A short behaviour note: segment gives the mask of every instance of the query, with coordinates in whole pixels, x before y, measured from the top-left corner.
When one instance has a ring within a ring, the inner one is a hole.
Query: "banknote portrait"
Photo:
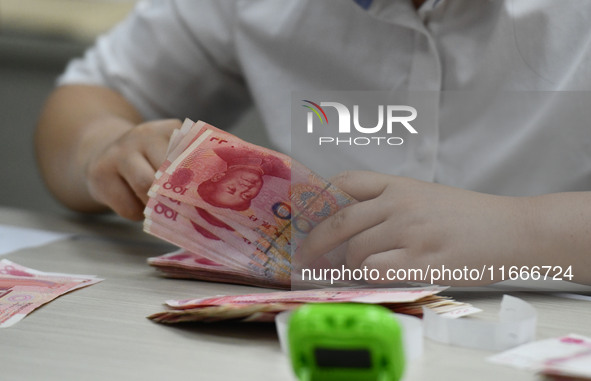
[[[247,210],[250,206],[252,201],[259,193],[263,187],[265,176],[279,177],[288,180],[290,179],[290,170],[280,159],[263,153],[244,149],[236,149],[228,147],[214,149],[215,154],[227,163],[226,171],[218,172],[198,186],[198,193],[203,200],[213,206],[240,211]]]

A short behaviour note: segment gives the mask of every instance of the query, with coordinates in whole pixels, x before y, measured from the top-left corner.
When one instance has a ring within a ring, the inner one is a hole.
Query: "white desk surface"
[[[146,258],[166,252],[170,247],[158,240],[143,233],[140,224],[127,223],[115,218],[97,219],[49,216],[0,207],[0,224],[74,233],[76,237],[41,247],[25,249],[3,257],[23,265],[43,271],[98,275],[106,280],[100,283],[61,297],[37,310],[13,327],[0,330],[0,380],[193,380],[294,380],[286,358],[280,350],[273,324],[237,324],[166,326],[151,322],[146,316],[162,309],[162,303],[167,299],[262,292],[269,290],[249,287],[163,278],[146,263]],[[490,352],[448,346],[425,340],[425,352],[421,358],[409,364],[405,380],[534,380],[540,379],[532,373],[486,362]],[[514,294],[533,304],[538,312],[538,339],[574,333],[591,336],[591,302],[560,298],[543,294]],[[501,293],[453,293],[456,299],[469,302],[485,310],[484,317],[493,319],[499,308]]]

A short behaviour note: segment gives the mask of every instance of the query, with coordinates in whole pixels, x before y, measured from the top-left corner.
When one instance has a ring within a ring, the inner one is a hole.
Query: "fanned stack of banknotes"
[[[150,199],[145,210],[145,231],[179,246],[179,251],[148,259],[149,264],[163,271],[167,276],[286,289],[293,285],[291,255],[313,227],[339,210],[357,201],[298,162],[283,154],[247,142],[205,123],[187,120],[172,134],[166,160],[157,173],[149,193]],[[478,312],[472,306],[437,295],[445,287],[425,286],[408,289],[327,289],[258,294],[171,301],[167,302],[168,310],[149,317],[163,323],[232,320],[255,321],[270,321],[278,312],[291,309],[308,302],[350,302],[379,303],[399,312],[421,315],[423,305],[454,317]],[[335,268],[342,256],[328,254],[313,264],[321,268]]]
[[[355,200],[309,169],[285,155],[244,141],[229,133],[202,122],[187,121],[173,133],[165,162],[156,174],[156,178],[149,192],[150,200],[145,210],[144,230],[178,246],[183,250],[148,260],[150,264],[162,270],[169,276],[279,288],[289,288],[291,276],[291,254],[298,242],[318,223]]]

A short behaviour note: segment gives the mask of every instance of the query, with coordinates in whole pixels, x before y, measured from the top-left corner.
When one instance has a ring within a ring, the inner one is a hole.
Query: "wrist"
[[[588,252],[591,245],[591,194],[587,192],[570,192],[544,195],[527,198],[528,220],[527,227],[527,249],[525,253],[528,265],[560,266],[563,270],[571,266],[574,276],[574,281],[587,283],[591,282],[591,278],[589,274],[591,267],[591,257]]]

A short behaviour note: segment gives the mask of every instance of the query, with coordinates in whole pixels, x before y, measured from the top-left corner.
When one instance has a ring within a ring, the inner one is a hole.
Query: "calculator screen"
[[[324,368],[371,368],[371,353],[366,349],[340,349],[316,348],[314,352],[317,366]]]

